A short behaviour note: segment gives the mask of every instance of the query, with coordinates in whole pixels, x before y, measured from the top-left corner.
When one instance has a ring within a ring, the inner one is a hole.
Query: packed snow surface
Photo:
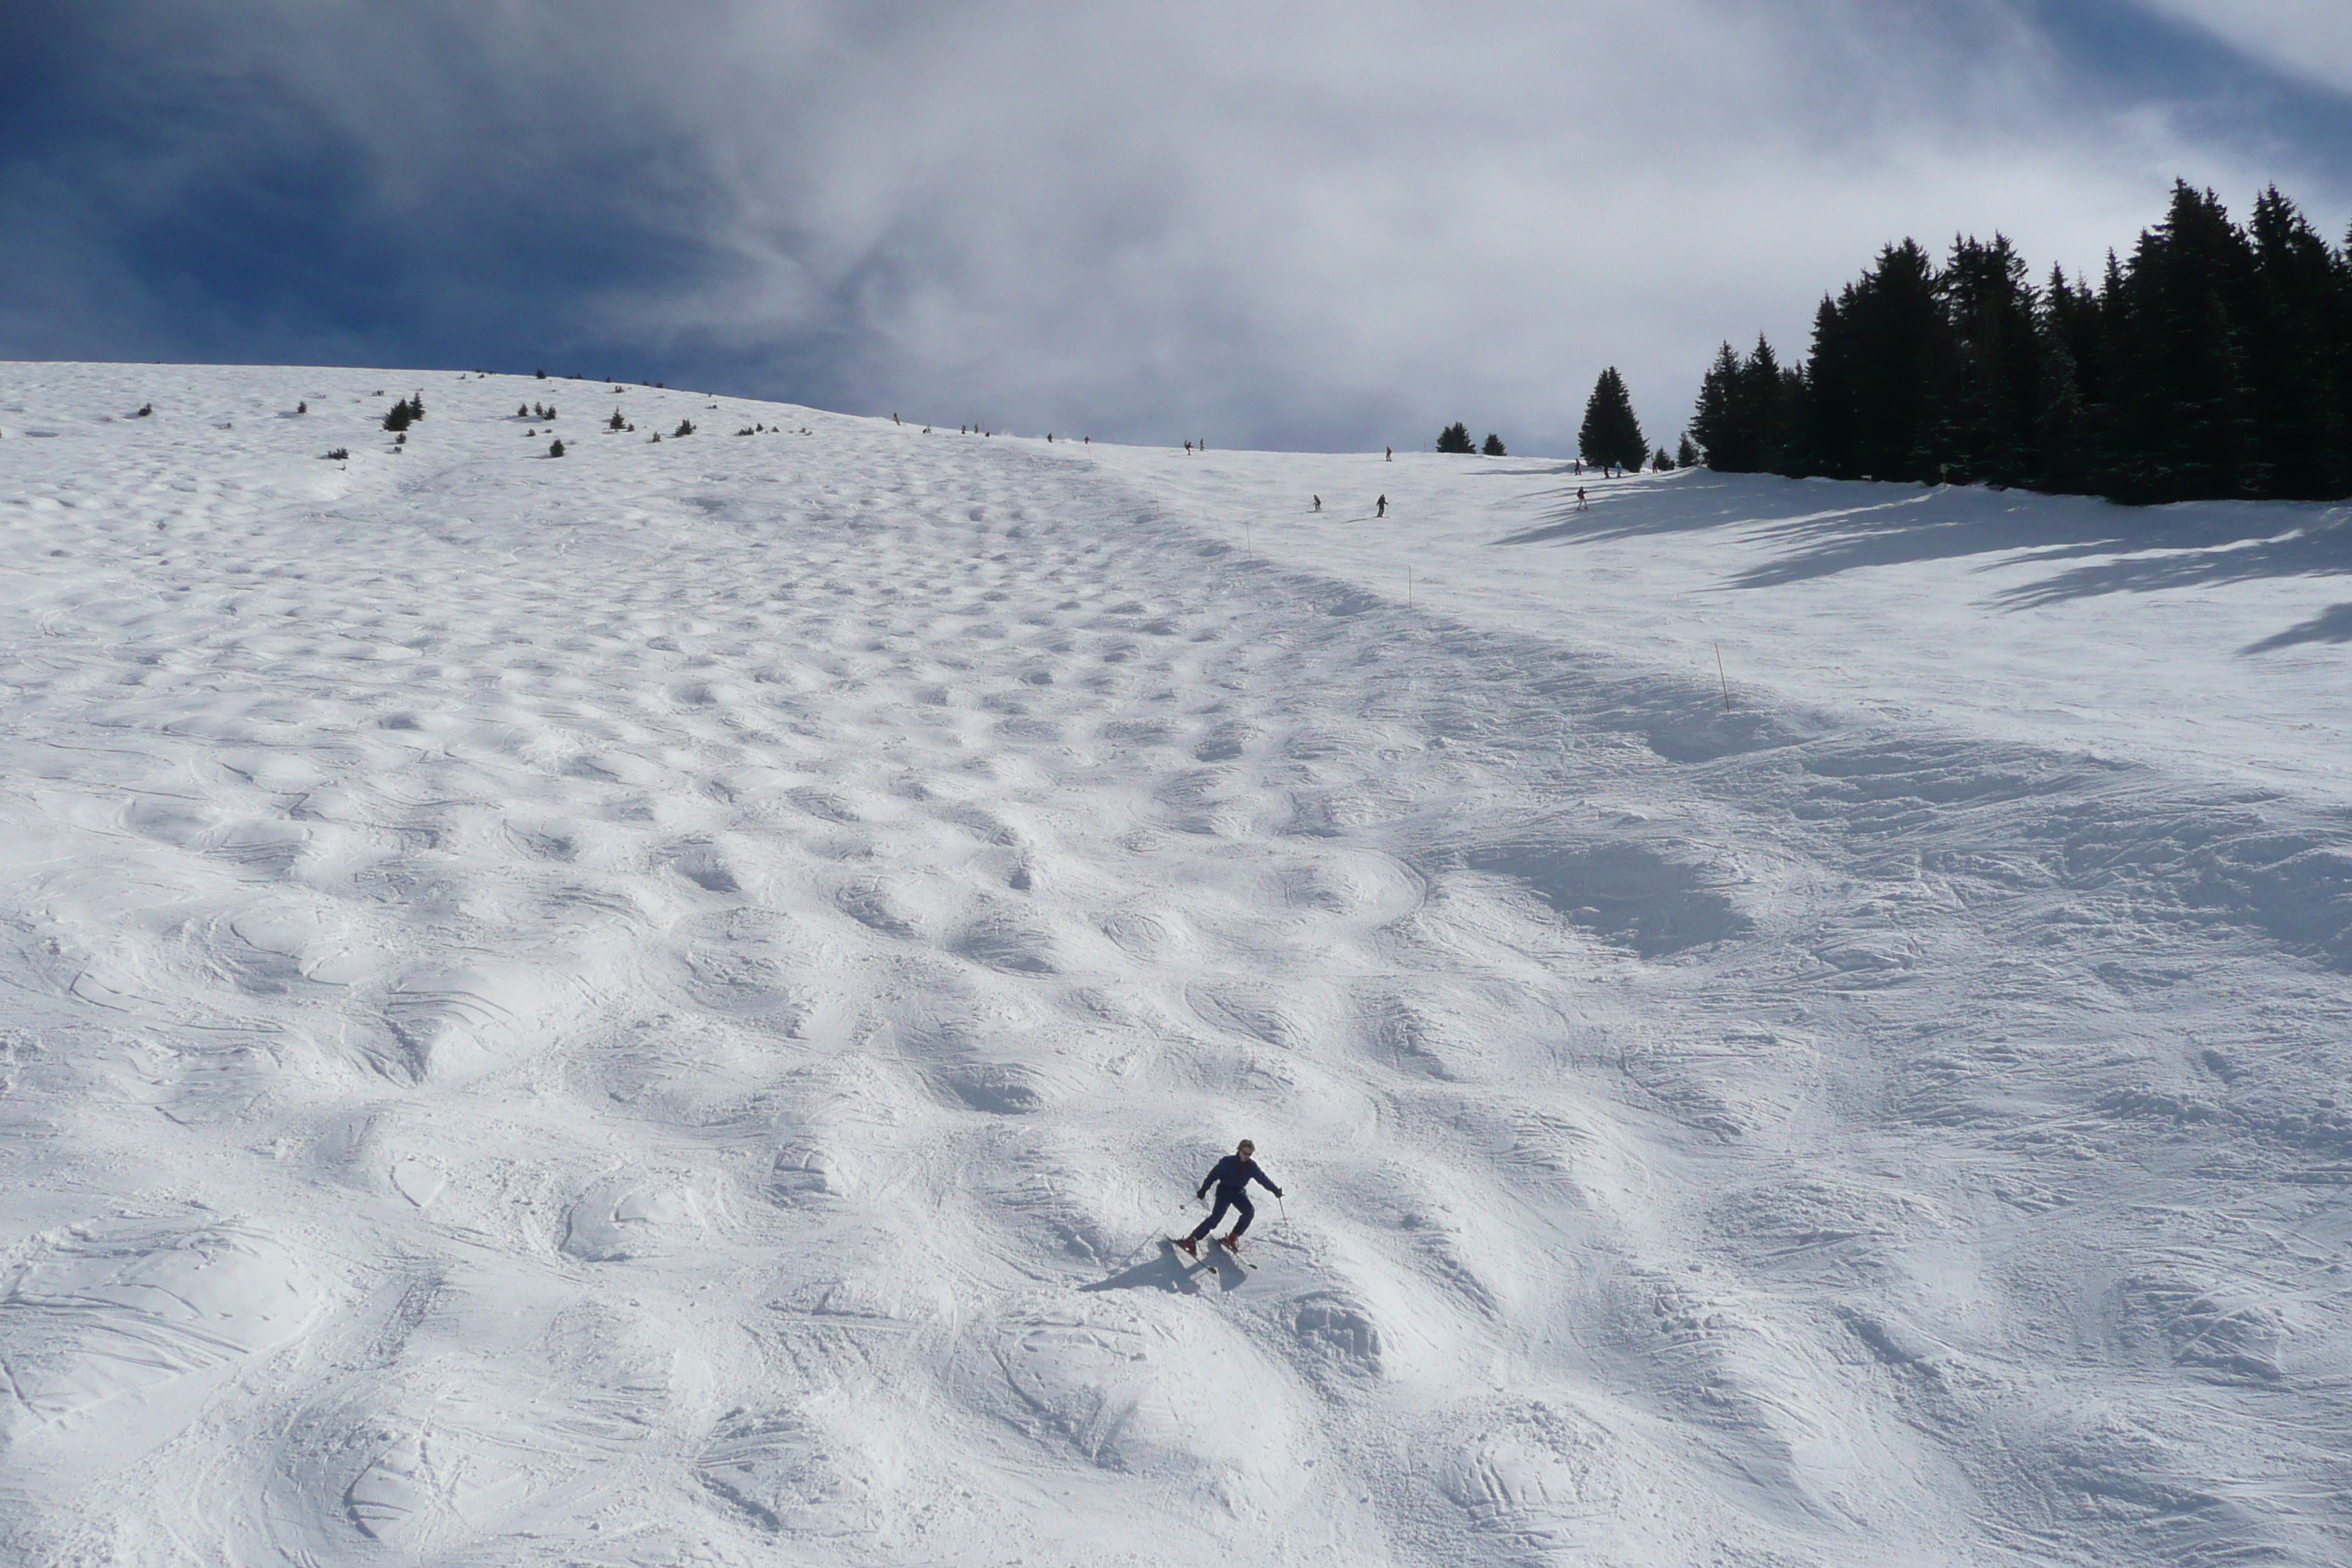
[[[36,1564],[2323,1564],[2352,1558],[2351,707],[2347,515],[2284,505],[2128,511],[2079,500],[1683,474],[1602,481],[1547,461],[1118,449],[576,381],[308,369],[1,365],[0,1560]],[[1171,1255],[1204,1171],[1244,1135],[1287,1198],[1261,1204],[1245,1270]],[[414,391],[427,413],[398,451],[382,414]]]

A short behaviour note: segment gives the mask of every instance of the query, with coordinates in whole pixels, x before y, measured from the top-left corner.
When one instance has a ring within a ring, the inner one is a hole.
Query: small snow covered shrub
[[[298,415],[307,415],[308,411],[307,401],[299,401],[296,411]]]
[[[347,460],[349,457],[348,448],[339,447],[331,449],[324,455],[326,460]]]
[[[131,417],[142,418],[152,416],[153,413],[153,408],[152,402],[143,405]]]
[[[383,417],[383,429],[394,432],[405,432],[415,418],[408,401],[404,399],[395,403]]]
[[[695,427],[689,420],[682,419],[674,433],[674,437],[685,437],[695,433]]]
[[[611,417],[607,422],[607,429],[616,432],[624,430],[627,427],[627,423],[617,405]]]
[[[564,444],[560,438],[551,442],[547,455],[551,458],[561,458],[566,455]]]

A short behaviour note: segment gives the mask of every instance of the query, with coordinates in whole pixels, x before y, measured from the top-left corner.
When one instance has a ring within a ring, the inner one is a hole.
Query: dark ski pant
[[[1220,1187],[1217,1191],[1216,1203],[1211,1214],[1191,1235],[1189,1239],[1196,1243],[1213,1229],[1229,1205],[1236,1210],[1238,1217],[1231,1234],[1236,1240],[1247,1230],[1254,1217],[1254,1205],[1243,1189]]]

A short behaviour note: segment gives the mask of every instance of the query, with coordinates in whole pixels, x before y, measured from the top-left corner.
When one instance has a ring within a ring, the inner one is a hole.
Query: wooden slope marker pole
[[[1718,673],[1723,693],[1724,710],[1727,715],[1731,712],[1731,702],[1728,692],[1719,641],[1714,644],[1718,664]]]

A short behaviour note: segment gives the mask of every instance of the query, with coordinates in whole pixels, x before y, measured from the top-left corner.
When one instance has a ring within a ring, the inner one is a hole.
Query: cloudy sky
[[[1530,452],[1565,451],[1600,367],[1622,366],[1653,436],[1672,442],[1714,344],[1763,331],[1798,349],[1814,302],[1891,238],[2007,231],[2036,263],[2090,267],[2158,217],[2176,175],[2215,187],[2238,209],[2275,181],[2337,237],[2352,211],[2352,27],[2341,0],[1222,0],[1172,5],[1070,0],[414,0],[396,5],[319,0],[0,0],[0,358],[187,359],[578,371],[1010,429],[1264,447],[1424,446],[1453,417]]]

